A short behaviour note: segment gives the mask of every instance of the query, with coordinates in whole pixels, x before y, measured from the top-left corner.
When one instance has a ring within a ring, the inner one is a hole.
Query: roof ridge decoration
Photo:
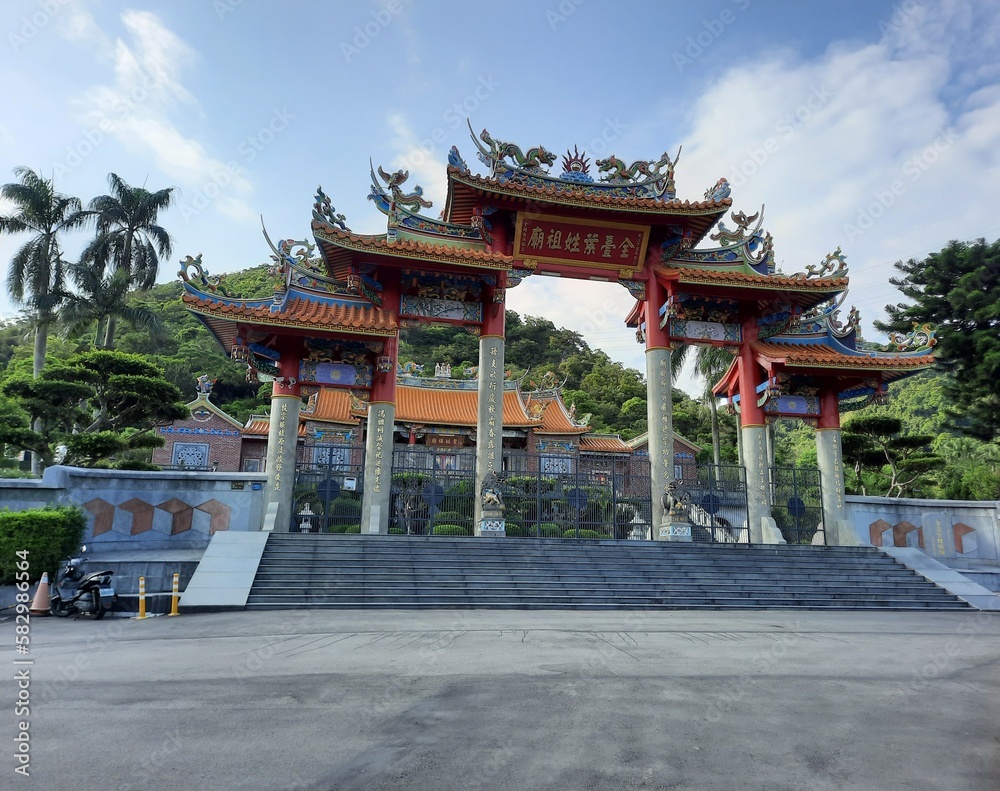
[[[763,204],[759,211],[749,216],[742,211],[730,213],[737,227],[731,230],[720,220],[715,231],[708,237],[721,245],[714,248],[690,249],[690,239],[685,236],[681,227],[668,226],[668,230],[674,227],[674,234],[661,244],[661,262],[687,264],[698,266],[738,266],[748,273],[771,275],[775,270],[774,260],[773,237],[762,229],[764,210]]]
[[[267,273],[277,280],[274,301],[271,310],[276,313],[287,300],[289,289],[294,286],[310,290],[323,291],[330,295],[361,297],[377,307],[382,307],[381,285],[363,273],[349,276],[345,282],[328,277],[322,256],[312,254],[316,249],[316,245],[306,240],[282,239],[275,246],[262,224],[263,235],[272,251],[272,264]]]
[[[182,268],[178,273],[178,277],[194,289],[205,293],[220,294],[227,297],[231,296],[222,285],[227,275],[211,276],[207,268],[202,265],[202,253],[198,253],[196,257],[186,256],[181,261]]]
[[[346,216],[341,213],[337,213],[335,207],[333,207],[330,199],[323,191],[321,186],[317,186],[316,192],[313,213],[314,218],[331,226],[336,226],[345,231],[349,230],[346,224]]]
[[[889,333],[889,343],[883,351],[910,352],[925,352],[937,345],[936,330],[928,323],[921,325],[914,321],[913,328],[909,333]]]
[[[373,201],[378,209],[388,217],[387,241],[396,241],[398,228],[461,240],[492,242],[488,232],[491,228],[490,222],[481,216],[473,217],[473,225],[461,225],[425,216],[419,213],[420,208],[429,208],[434,204],[423,197],[423,187],[415,184],[411,192],[405,194],[400,187],[409,178],[409,172],[401,169],[389,174],[379,165],[377,174],[386,184],[388,191],[380,184],[374,167],[370,160],[370,172],[372,183],[368,199]],[[455,158],[465,164],[454,146],[449,154],[449,164]]]
[[[672,159],[666,151],[656,160],[637,160],[629,164],[612,155],[595,162],[603,176],[596,182],[589,173],[590,159],[575,146],[572,155],[568,149],[562,163],[563,172],[557,176],[547,169],[556,163],[556,155],[540,145],[525,150],[518,145],[493,138],[485,128],[477,138],[471,126],[467,121],[472,139],[477,148],[477,156],[489,169],[488,178],[502,183],[511,182],[526,186],[553,188],[558,192],[577,192],[614,197],[653,199],[659,201],[673,201],[676,196],[674,172],[680,152]],[[454,158],[449,153],[449,164],[469,175],[468,167],[453,146]]]
[[[805,272],[796,273],[790,277],[800,279],[830,277],[843,277],[847,275],[848,269],[846,262],[846,255],[842,253],[841,246],[838,246],[834,252],[828,253],[823,261],[818,264],[807,265]]]

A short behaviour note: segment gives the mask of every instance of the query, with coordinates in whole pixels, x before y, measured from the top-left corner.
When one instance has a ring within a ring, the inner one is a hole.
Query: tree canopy
[[[904,333],[928,323],[937,329],[936,356],[941,366],[953,375],[944,384],[949,405],[947,412],[951,425],[970,435],[986,440],[1000,437],[1000,240],[989,244],[981,239],[971,243],[953,241],[946,248],[923,259],[896,262],[895,267],[904,276],[890,279],[911,302],[885,306],[890,320],[876,323],[877,329]]]

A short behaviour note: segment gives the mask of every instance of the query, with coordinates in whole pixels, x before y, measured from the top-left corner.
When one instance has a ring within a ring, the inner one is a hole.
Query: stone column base
[[[505,519],[503,513],[484,509],[482,517],[476,526],[475,533],[476,537],[505,537]]]
[[[679,542],[692,542],[692,527],[690,523],[686,522],[670,522],[664,521],[659,528],[659,540]]]

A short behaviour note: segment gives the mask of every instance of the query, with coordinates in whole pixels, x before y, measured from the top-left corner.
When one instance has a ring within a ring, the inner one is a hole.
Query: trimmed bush
[[[15,553],[22,550],[27,550],[30,573],[30,582],[34,585],[41,577],[43,572],[49,572],[50,580],[54,580],[56,572],[61,561],[73,555],[79,549],[86,527],[86,516],[82,509],[70,506],[50,507],[13,512],[5,510],[0,511],[0,584],[7,585],[16,583],[16,564],[20,559]]]
[[[360,524],[354,523],[356,524],[332,524],[328,525],[327,530],[328,533],[335,533],[339,534],[348,533],[360,533]]]
[[[352,524],[354,525],[349,525],[342,531],[346,534],[361,534],[361,524]]]
[[[446,536],[466,536],[470,534],[470,528],[462,525],[446,524],[439,524],[434,526],[433,531],[433,535]]]
[[[609,535],[594,530],[584,529],[577,531],[574,529],[569,529],[564,532],[562,536],[564,538],[569,538],[590,539],[594,540],[599,539],[608,539]]]
[[[527,530],[522,526],[516,523],[507,522],[505,526],[506,536],[511,537],[527,537]]]
[[[563,531],[556,523],[543,523],[539,525],[539,531],[542,538],[563,538]]]

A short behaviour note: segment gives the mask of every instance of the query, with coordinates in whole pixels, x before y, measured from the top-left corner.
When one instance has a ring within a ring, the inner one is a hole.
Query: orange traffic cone
[[[50,607],[49,603],[50,597],[48,576],[47,572],[44,571],[32,603],[29,609],[29,614],[40,616],[48,616],[50,613]]]

